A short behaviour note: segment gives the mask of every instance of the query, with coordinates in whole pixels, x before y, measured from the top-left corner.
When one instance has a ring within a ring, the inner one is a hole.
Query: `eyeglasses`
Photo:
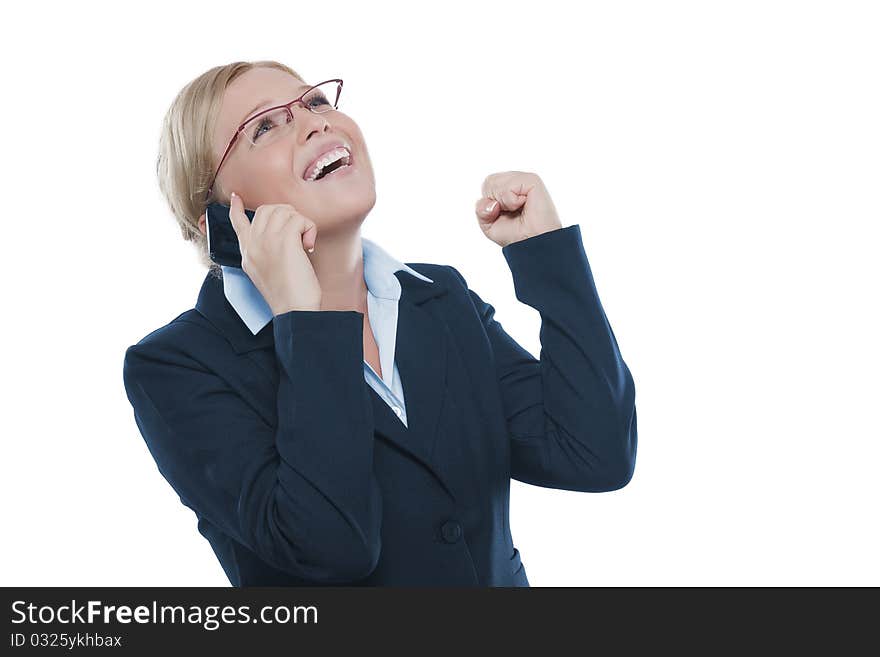
[[[227,147],[208,188],[208,199],[212,192],[213,186],[220,169],[240,135],[244,135],[248,143],[255,148],[264,148],[290,132],[294,124],[292,105],[301,102],[305,108],[314,113],[318,114],[337,109],[343,83],[343,79],[332,79],[320,83],[305,91],[303,95],[288,103],[263,110],[239,125]]]

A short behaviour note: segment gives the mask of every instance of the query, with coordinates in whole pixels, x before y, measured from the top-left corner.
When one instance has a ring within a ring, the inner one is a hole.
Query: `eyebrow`
[[[239,125],[243,124],[256,113],[257,110],[266,108],[275,102],[270,99],[261,101],[245,114],[245,117],[241,120]],[[313,85],[303,84],[298,87],[298,91],[299,90],[311,87]]]

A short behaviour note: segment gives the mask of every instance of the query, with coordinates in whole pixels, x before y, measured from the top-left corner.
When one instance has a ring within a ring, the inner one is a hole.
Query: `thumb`
[[[483,197],[477,201],[476,207],[476,211],[479,216],[485,218],[493,218],[499,206],[498,202],[493,199],[485,197]]]

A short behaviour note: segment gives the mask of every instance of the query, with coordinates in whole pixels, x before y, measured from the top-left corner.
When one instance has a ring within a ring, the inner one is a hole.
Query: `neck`
[[[367,315],[367,288],[364,278],[363,255],[360,229],[353,231],[331,232],[325,231],[318,236],[314,253],[307,253],[322,291],[321,310],[355,310]]]

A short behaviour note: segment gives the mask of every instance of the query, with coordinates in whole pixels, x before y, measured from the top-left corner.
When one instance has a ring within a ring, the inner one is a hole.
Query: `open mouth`
[[[315,179],[315,181],[320,180],[337,170],[351,165],[350,163],[351,157],[343,157],[330,164],[323,168]]]
[[[339,157],[326,165],[316,173],[314,178],[310,177],[304,178],[308,182],[316,182],[334,174],[337,171],[347,169],[353,165],[353,156],[350,154]]]

